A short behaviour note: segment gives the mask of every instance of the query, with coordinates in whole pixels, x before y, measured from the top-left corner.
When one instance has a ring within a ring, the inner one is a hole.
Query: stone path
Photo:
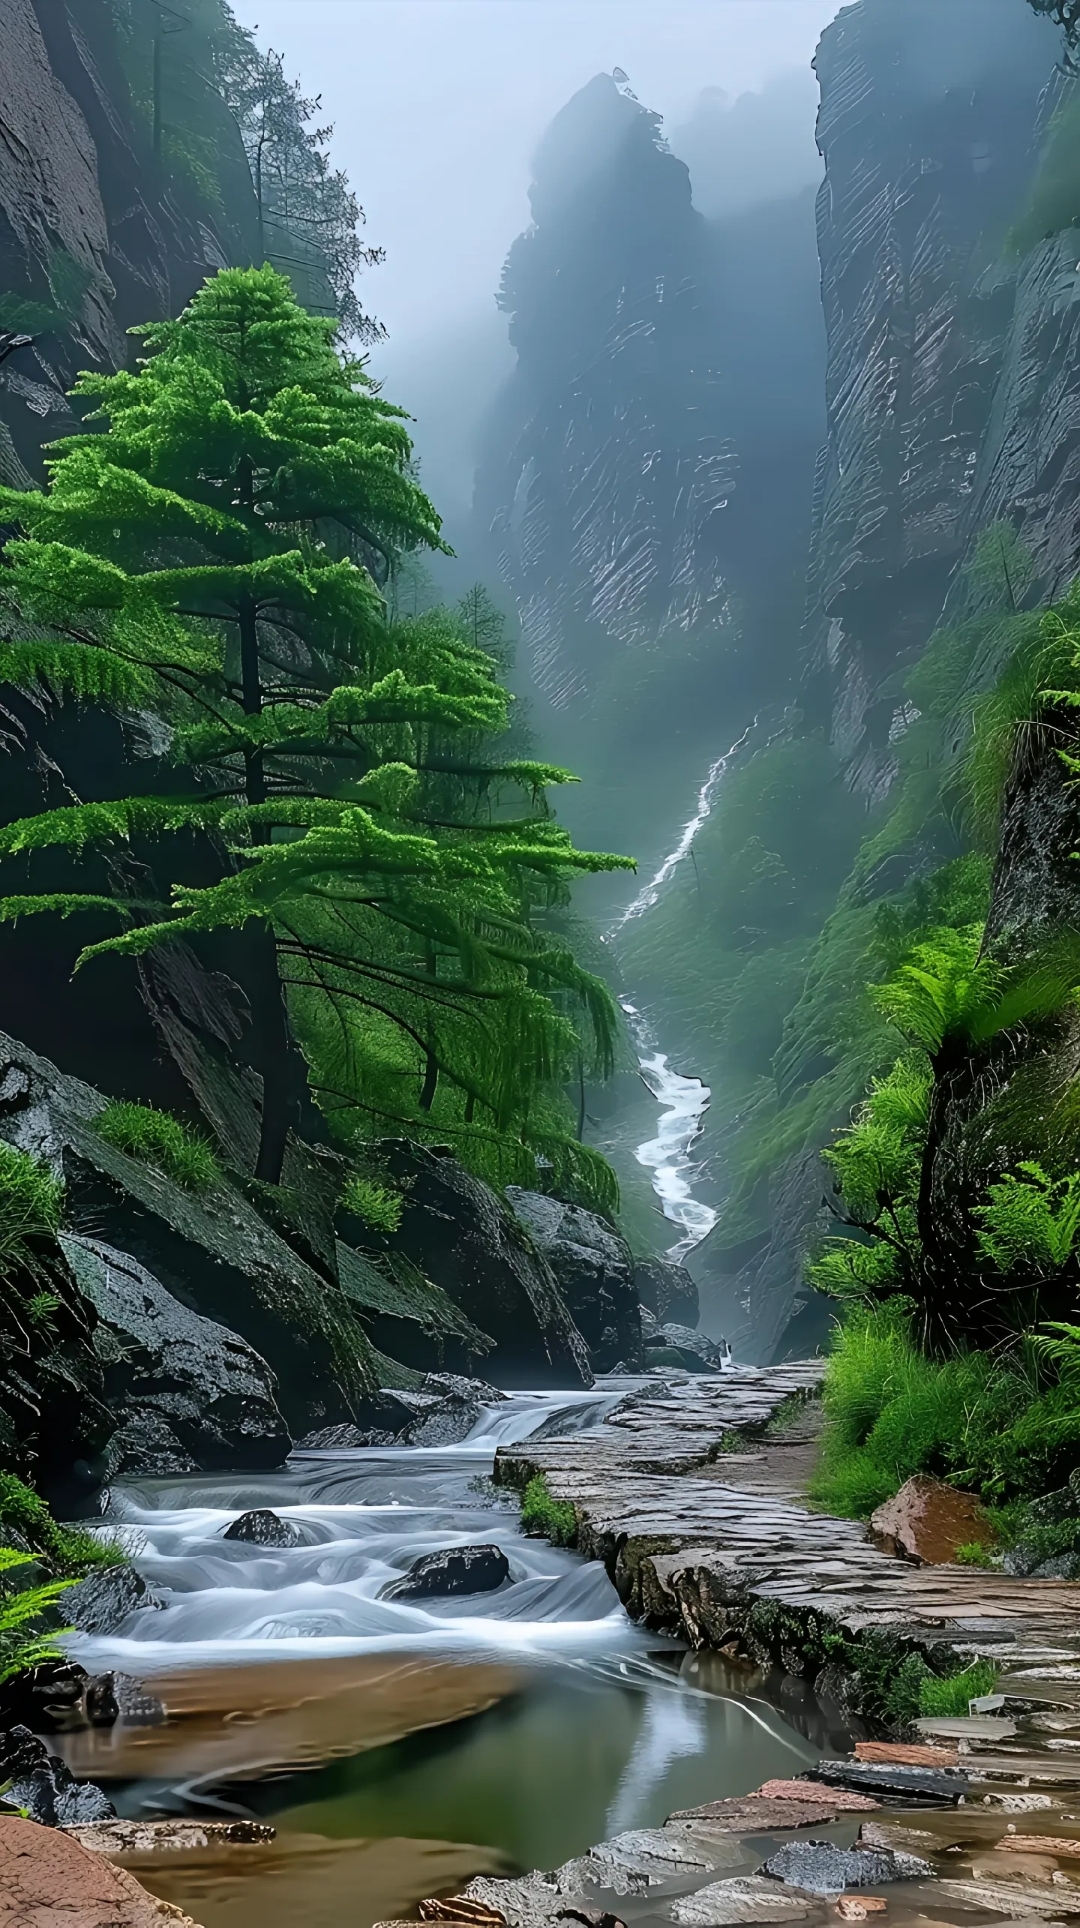
[[[821,1380],[820,1361],[757,1372],[743,1368],[667,1390],[633,1392],[610,1416],[603,1433],[502,1447],[496,1460],[496,1481],[519,1487],[541,1473],[553,1497],[574,1504],[579,1550],[605,1562],[631,1614],[683,1635],[693,1647],[740,1648],[759,1660],[773,1659],[792,1673],[811,1677],[823,1667],[823,1638],[832,1632],[857,1645],[874,1632],[933,1655],[938,1672],[983,1657],[1034,1691],[1080,1686],[1080,1583],[1027,1580],[959,1566],[919,1568],[877,1550],[862,1525],[813,1512],[797,1499],[797,1479],[786,1491],[776,1463],[783,1453],[727,1452],[733,1433],[749,1444],[779,1408],[814,1391]]]

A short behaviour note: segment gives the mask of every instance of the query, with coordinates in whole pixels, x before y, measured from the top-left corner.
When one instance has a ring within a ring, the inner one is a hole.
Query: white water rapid
[[[695,1162],[692,1151],[702,1131],[712,1092],[703,1081],[677,1073],[661,1050],[645,1015],[625,998],[621,1003],[628,1020],[643,1080],[662,1108],[656,1136],[636,1147],[635,1158],[648,1172],[665,1218],[681,1231],[667,1255],[672,1262],[681,1262],[710,1234],[719,1214],[694,1195]],[[653,909],[685,860],[692,855],[696,837],[709,818],[725,776],[757,726],[757,718],[725,753],[712,764],[697,796],[695,811],[683,828],[679,841],[605,935],[605,942],[614,945],[626,927]]]

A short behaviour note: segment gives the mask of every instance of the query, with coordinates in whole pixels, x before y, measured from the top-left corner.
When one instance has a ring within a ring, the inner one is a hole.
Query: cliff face
[[[207,274],[231,260],[251,258],[241,242],[245,229],[254,243],[255,209],[238,130],[231,204],[216,211],[189,181],[155,157],[150,122],[133,96],[124,63],[123,11],[98,0],[5,0],[0,88],[0,344],[9,335],[0,368],[0,475],[13,486],[28,486],[40,476],[40,447],[72,426],[66,391],[80,369],[121,367],[131,349],[125,331],[135,324],[177,313]],[[219,113],[214,137],[230,141],[228,119]]]
[[[1006,0],[957,0],[944,10],[932,0],[858,0],[825,32],[816,62],[822,95],[818,135],[828,170],[819,201],[819,239],[828,352],[828,436],[821,463],[810,581],[810,646],[831,713],[833,740],[854,784],[870,803],[885,796],[896,770],[889,744],[903,724],[895,674],[917,656],[941,614],[955,571],[977,533],[998,516],[1039,522],[1042,549],[1070,567],[1076,548],[1062,527],[1066,489],[1061,476],[1062,387],[1076,397],[1059,303],[1060,245],[1019,267],[1006,239],[1023,206],[1037,160],[1039,125],[1052,90],[1055,39],[1047,24]]]
[[[790,597],[798,572],[789,521],[805,517],[818,423],[816,276],[809,199],[782,202],[767,231],[743,214],[719,228],[695,211],[688,168],[665,148],[657,119],[607,76],[597,76],[557,117],[536,155],[532,227],[510,250],[500,300],[510,317],[517,367],[489,421],[475,504],[521,616],[522,662],[547,741],[577,766],[589,784],[582,803],[590,833],[633,843],[646,861],[672,828],[729,705],[726,693],[755,674],[754,592],[763,580],[776,592],[778,524],[781,578]],[[762,381],[761,359],[794,344],[802,388]],[[768,502],[769,486],[779,481],[780,513]]]

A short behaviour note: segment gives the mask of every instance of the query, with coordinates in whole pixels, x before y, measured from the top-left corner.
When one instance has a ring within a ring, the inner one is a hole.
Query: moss
[[[224,1182],[221,1165],[209,1141],[171,1114],[131,1102],[115,1101],[108,1105],[94,1121],[96,1131],[104,1139],[126,1154],[157,1167],[185,1189],[196,1192],[207,1191]]]
[[[539,1537],[545,1537],[557,1546],[572,1546],[576,1538],[577,1528],[576,1511],[571,1503],[559,1501],[552,1496],[543,1475],[537,1475],[528,1482],[523,1495],[521,1513],[521,1524],[526,1533]]]

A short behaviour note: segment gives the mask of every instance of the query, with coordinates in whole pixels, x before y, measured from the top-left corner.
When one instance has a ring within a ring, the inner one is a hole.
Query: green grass
[[[206,1139],[171,1114],[131,1102],[113,1100],[93,1122],[99,1135],[122,1152],[158,1168],[185,1189],[196,1192],[210,1190],[223,1182],[222,1167],[212,1146]]]
[[[91,1568],[127,1564],[127,1556],[118,1544],[77,1526],[64,1526],[56,1522],[43,1499],[14,1475],[0,1472],[0,1533],[7,1527],[21,1535],[35,1553],[43,1556],[58,1575],[72,1579],[83,1577]]]
[[[557,1546],[571,1546],[576,1539],[577,1525],[575,1509],[571,1503],[559,1501],[552,1496],[542,1475],[537,1475],[528,1482],[524,1492],[521,1511],[521,1524],[526,1533],[540,1537],[545,1537]]]
[[[951,1676],[940,1677],[929,1674],[922,1679],[919,1689],[919,1713],[922,1718],[943,1717],[965,1717],[968,1713],[970,1700],[994,1693],[998,1678],[998,1671],[990,1662],[980,1661]]]
[[[988,1504],[1020,1502],[1062,1485],[1080,1456],[1080,1367],[1061,1366],[1059,1384],[1049,1386],[1032,1371],[1021,1347],[1008,1359],[973,1351],[938,1360],[926,1357],[912,1340],[907,1302],[897,1298],[875,1309],[858,1309],[836,1332],[823,1393],[825,1417],[820,1468],[811,1484],[811,1498],[820,1507],[848,1517],[866,1517],[915,1473],[925,1472],[982,1494]],[[1010,1537],[1010,1505],[1003,1507],[998,1523],[1003,1540]]]
[[[396,1232],[400,1228],[405,1202],[400,1192],[371,1178],[355,1173],[346,1181],[341,1200],[343,1208],[358,1218],[371,1229],[388,1234]]]
[[[48,1169],[26,1154],[0,1140],[0,1276],[28,1262],[31,1241],[54,1237],[60,1223],[63,1200],[63,1185]]]

